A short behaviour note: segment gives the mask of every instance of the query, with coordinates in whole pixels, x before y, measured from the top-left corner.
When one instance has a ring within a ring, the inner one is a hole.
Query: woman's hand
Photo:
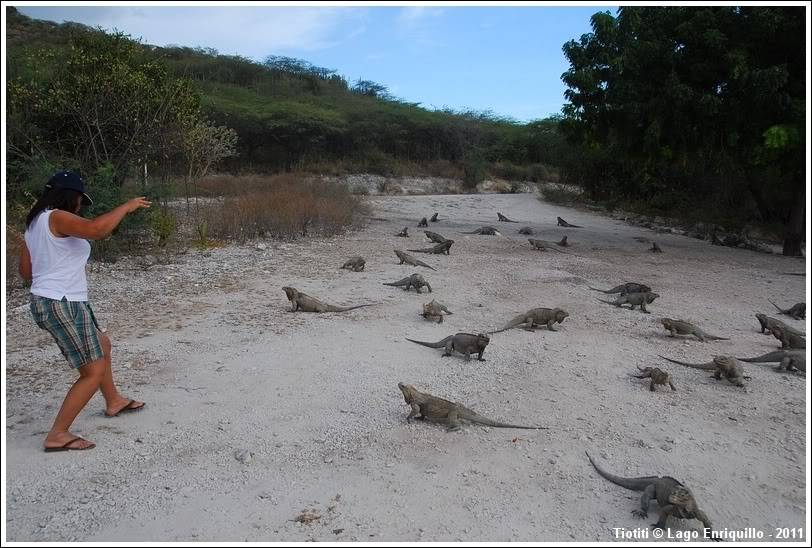
[[[131,213],[141,208],[150,208],[151,202],[146,200],[145,197],[138,197],[127,201],[124,205],[126,209],[127,213]]]

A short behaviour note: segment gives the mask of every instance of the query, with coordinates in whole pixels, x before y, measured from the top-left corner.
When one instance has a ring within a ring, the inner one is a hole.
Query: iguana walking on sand
[[[401,287],[407,291],[413,287],[419,295],[423,286],[427,287],[428,290],[431,294],[432,290],[430,284],[419,274],[415,273],[410,276],[402,279],[396,282],[388,283],[382,283],[387,286]]]
[[[643,374],[639,375],[631,375],[634,377],[640,379],[647,378],[651,378],[650,391],[655,391],[656,385],[669,385],[672,391],[676,391],[676,389],[669,374],[656,367],[654,368],[650,367],[640,368],[638,365],[638,369]]]
[[[518,230],[518,234],[527,235],[535,235],[535,230],[531,227],[523,227]]]
[[[430,219],[430,222],[438,222],[438,212],[435,212]]]
[[[492,427],[527,429],[548,429],[548,427],[538,427],[514,425],[495,421],[483,416],[464,406],[417,390],[414,386],[403,383],[397,383],[406,403],[411,406],[411,410],[406,420],[410,423],[413,418],[446,425],[449,431],[460,430],[460,421],[466,421]]]
[[[784,327],[777,325],[773,325],[770,330],[774,337],[779,340],[782,344],[781,348],[784,349],[788,348],[795,349],[805,349],[805,338],[799,334],[788,331]]]
[[[478,354],[478,361],[485,361],[482,356],[486,347],[489,343],[490,339],[486,334],[457,333],[449,336],[435,343],[414,340],[406,338],[406,340],[431,348],[442,348],[445,350],[441,357],[447,357],[452,355],[452,350],[464,355],[466,360],[470,360],[470,354]]]
[[[363,271],[365,267],[365,258],[357,256],[348,260],[342,265],[341,269],[348,269],[357,272]]]
[[[434,254],[445,254],[450,255],[450,247],[454,244],[454,240],[447,239],[443,242],[439,243],[434,246],[430,248],[418,249],[410,249],[407,251],[416,252]]]
[[[679,481],[669,476],[657,476],[630,478],[617,476],[602,469],[587,452],[586,454],[591,464],[602,477],[615,484],[630,490],[643,492],[641,499],[641,509],[632,511],[634,515],[641,518],[647,517],[651,500],[656,500],[659,508],[659,514],[658,521],[651,526],[661,529],[665,529],[668,516],[679,519],[696,519],[703,523],[705,528],[712,532],[712,523],[705,513],[700,510],[692,492]],[[718,536],[711,535],[712,540],[721,540]]]
[[[550,250],[555,251],[560,253],[569,254],[569,253],[563,251],[552,247],[553,243],[544,241],[538,239],[528,238],[528,242],[532,245],[531,246],[540,251],[546,251]]]
[[[673,337],[678,334],[681,335],[692,335],[704,343],[708,340],[731,340],[728,338],[724,338],[706,333],[696,326],[686,321],[682,320],[667,318],[662,318],[658,321],[663,325],[663,327],[670,332],[670,337]]]
[[[420,227],[427,227],[428,225],[428,223],[426,217],[423,217],[417,226]]]
[[[402,251],[398,250],[394,250],[395,254],[400,260],[400,264],[406,264],[412,266],[420,266],[428,268],[432,270],[437,271],[433,267],[413,257]]]
[[[714,371],[713,377],[718,380],[725,378],[731,383],[739,387],[744,387],[744,379],[750,379],[744,375],[743,370],[740,364],[734,357],[726,356],[718,356],[714,357],[712,362],[700,364],[689,363],[671,359],[660,355],[660,357],[670,362],[689,367],[703,370]]]
[[[404,227],[402,231],[395,236],[402,237],[409,237],[408,231],[408,227]]]
[[[558,226],[575,228],[581,228],[583,227],[577,225],[573,225],[567,222],[562,218],[561,217],[557,217],[557,224]]]
[[[790,308],[785,310],[780,308],[777,304],[772,301],[769,301],[779,312],[781,314],[787,315],[791,317],[796,320],[805,319],[805,313],[806,307],[805,303],[798,303],[794,305]]]
[[[439,323],[443,323],[443,312],[449,314],[453,314],[446,306],[434,300],[429,303],[423,304],[423,310],[422,315],[425,319]]]
[[[651,252],[658,253],[662,253],[663,251],[656,242],[652,242],[652,247],[648,250]]]
[[[588,287],[593,290],[608,294],[620,293],[621,296],[631,293],[641,293],[650,292],[651,288],[647,285],[633,282],[627,282],[608,290],[603,290],[589,286]]]
[[[641,311],[645,313],[651,313],[646,310],[646,304],[650,304],[660,295],[656,293],[648,292],[628,293],[619,297],[614,301],[606,301],[601,299],[597,299],[598,301],[619,307],[624,304],[631,304],[631,310],[634,310],[635,306],[640,306]]]
[[[752,358],[737,358],[739,361],[751,363],[780,363],[776,370],[800,371],[805,373],[806,356],[805,349],[798,349],[796,350],[778,350],[759,356]]]
[[[519,326],[523,324],[527,324],[524,329],[530,331],[534,331],[536,326],[546,325],[549,330],[554,331],[558,331],[552,326],[556,323],[560,324],[569,316],[568,312],[560,308],[535,308],[516,316],[503,327],[495,331],[488,332],[491,334],[502,332]]]
[[[517,221],[511,220],[499,212],[497,212],[499,222],[508,222],[517,223]]]
[[[333,312],[343,312],[359,308],[376,305],[376,303],[365,304],[345,307],[332,305],[324,303],[291,287],[282,287],[292,305],[291,313],[299,310],[305,312],[314,312],[318,313]]]
[[[501,235],[497,229],[491,226],[485,226],[470,232],[464,232],[461,234],[469,234],[490,235]]]
[[[424,231],[425,234],[428,239],[435,243],[442,243],[446,241],[447,239],[443,236],[437,233],[429,231]]]

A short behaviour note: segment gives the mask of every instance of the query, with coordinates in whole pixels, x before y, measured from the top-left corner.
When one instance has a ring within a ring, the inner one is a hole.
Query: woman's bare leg
[[[50,431],[46,437],[44,444],[45,448],[62,446],[76,436],[69,431],[70,426],[81,411],[99,388],[104,377],[104,360],[100,359],[86,364],[78,369],[80,377],[72,386],[66,396]],[[85,440],[78,440],[68,446],[75,449],[88,447],[93,444]]]
[[[115,385],[111,365],[111,352],[112,346],[109,337],[105,334],[99,333],[101,343],[104,356],[105,372],[100,387],[101,391],[106,403],[106,414],[113,415],[119,412],[128,405],[130,400],[122,396]],[[142,402],[134,402],[129,406],[134,408],[142,405]]]

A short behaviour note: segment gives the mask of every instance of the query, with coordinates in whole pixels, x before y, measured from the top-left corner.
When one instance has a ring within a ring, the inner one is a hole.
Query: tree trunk
[[[802,256],[803,240],[805,233],[805,185],[802,179],[797,186],[796,197],[791,207],[789,219],[787,223],[783,247],[783,255],[788,256]]]

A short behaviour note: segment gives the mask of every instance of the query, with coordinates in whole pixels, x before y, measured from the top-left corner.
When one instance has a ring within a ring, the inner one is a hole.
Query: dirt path
[[[7,308],[7,538],[11,541],[333,541],[613,541],[613,527],[636,528],[656,520],[634,518],[639,496],[599,478],[583,455],[586,448],[610,470],[621,475],[672,475],[688,485],[716,526],[727,529],[801,527],[805,524],[805,379],[752,364],[746,391],[709,378],[709,374],[660,361],[657,353],[691,361],[707,361],[712,354],[759,355],[777,347],[775,339],[758,333],[755,311],[773,312],[767,298],[788,306],[805,298],[805,278],[776,274],[804,269],[799,260],[719,247],[680,236],[662,235],[593,214],[553,206],[526,194],[370,198],[375,213],[364,230],[341,237],[290,244],[273,243],[186,253],[174,263],[143,269],[134,261],[94,267],[89,280],[95,310],[114,341],[114,368],[126,394],[147,401],[144,411],[114,419],[104,419],[99,395],[76,420],[76,431],[99,444],[92,452],[42,453],[41,442],[72,376],[49,336],[32,324],[22,292],[11,294]],[[464,404],[492,418],[551,426],[546,432],[468,427],[454,434],[434,425],[404,423],[408,410],[396,386],[400,380]],[[467,361],[404,341],[404,337],[435,341],[455,332],[494,329],[518,313],[537,306],[563,306],[571,313],[558,332],[513,330],[493,336],[483,362]],[[440,221],[428,228],[456,240],[450,256],[419,255],[438,272],[398,265],[392,249],[429,246],[415,222],[438,210]],[[608,288],[626,280],[648,282],[661,296],[645,314],[599,303],[587,284]],[[343,314],[291,314],[281,286],[290,285],[333,304],[382,303]],[[655,320],[661,316],[684,318],[731,340],[710,343],[670,339]],[[571,255],[534,252],[516,230],[526,224],[540,229],[539,239],[556,240],[569,233]],[[678,391],[649,392],[647,382],[629,378],[636,365],[660,366],[673,374]],[[435,289],[429,297],[381,285],[419,271]],[[424,321],[417,313],[433,296],[455,312],[440,325]],[[337,268],[353,254],[366,257],[366,272],[355,273]],[[493,237],[459,234],[484,225],[497,226],[505,235]],[[655,255],[634,237],[655,238],[666,253]],[[322,516],[308,525],[292,521],[306,509]],[[584,229],[561,229],[554,226],[557,214]],[[496,210],[523,223],[496,223]],[[692,521],[672,524],[680,530],[701,525]],[[406,224],[412,238],[393,237]]]

